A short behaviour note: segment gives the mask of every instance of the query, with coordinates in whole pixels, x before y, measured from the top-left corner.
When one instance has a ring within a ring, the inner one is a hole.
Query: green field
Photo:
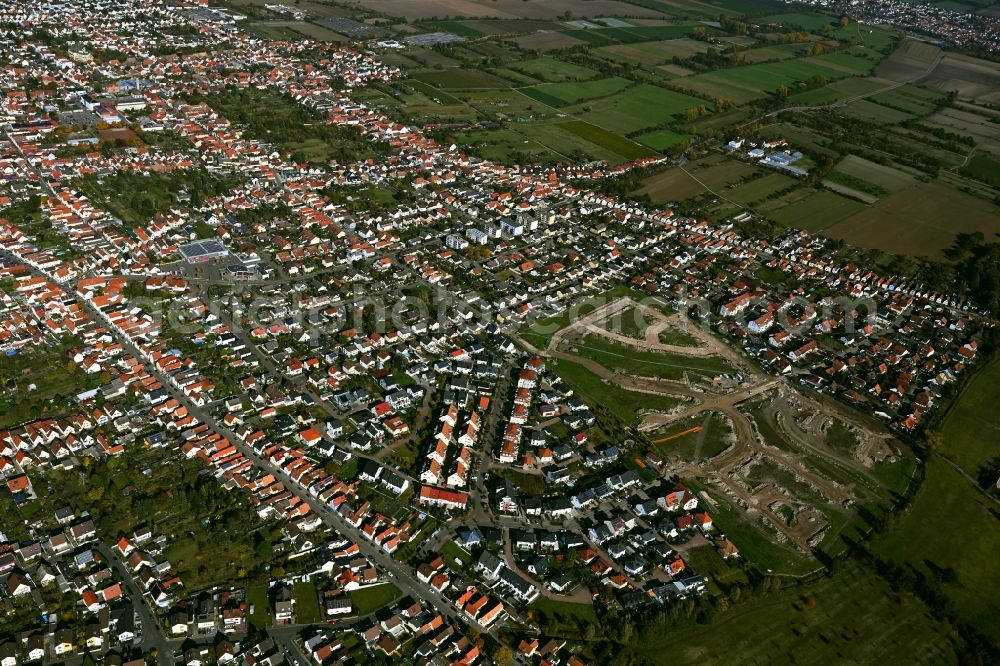
[[[1000,546],[1000,524],[997,501],[988,498],[976,488],[973,482],[935,454],[926,463],[924,482],[907,510],[875,546],[876,553],[891,560],[909,565],[933,580],[938,576],[940,588],[951,602],[956,614],[989,635],[1000,625],[1000,603],[994,595],[982,593],[992,587],[1000,574],[1000,562],[996,555]],[[994,362],[971,381],[951,408],[938,428],[940,439],[939,455],[953,461],[975,479],[981,465],[1000,455],[995,434],[1000,427],[1000,414],[992,407],[1000,389],[1000,363]],[[996,475],[986,475],[992,481]]]
[[[643,134],[637,137],[638,141],[658,151],[664,151],[689,141],[690,137],[673,131],[668,129],[663,129]]]
[[[55,347],[48,349],[40,345],[29,351],[25,349],[13,356],[0,355],[0,383],[3,387],[0,397],[0,428],[10,428],[38,418],[56,418],[68,415],[73,412],[69,399],[82,392],[100,385],[100,376],[86,373],[74,363],[67,363],[60,354],[69,352]]]
[[[641,636],[632,650],[656,664],[667,666],[690,663],[710,665],[828,664],[939,664],[956,663],[957,638],[945,626],[935,621],[926,605],[912,595],[901,593],[859,566],[850,565],[834,575],[765,596],[758,596],[726,612],[718,613],[710,625],[694,624]]]
[[[1000,455],[1000,447],[996,433],[1000,432],[1000,414],[992,410],[994,402],[1000,391],[1000,362],[994,361],[991,365],[980,371],[963,392],[960,399],[952,406],[941,426],[939,432],[942,442],[940,453],[956,463],[971,476],[975,477],[982,465]]]
[[[865,78],[851,77],[835,81],[823,87],[792,95],[789,98],[789,102],[798,105],[823,105],[882,89],[888,86],[890,82],[875,78]]]
[[[567,106],[585,100],[610,96],[622,90],[632,84],[627,79],[613,77],[590,81],[578,82],[544,84],[518,89],[524,94],[547,105],[557,107]]]
[[[840,109],[840,111],[854,118],[879,125],[896,125],[906,120],[913,118],[913,114],[891,108],[865,99],[855,101]]]
[[[629,160],[652,156],[656,154],[644,146],[591,124],[581,121],[571,121],[564,123],[558,123],[559,127],[597,145],[612,151]]]
[[[802,28],[808,31],[819,30],[825,25],[833,26],[836,20],[833,16],[825,14],[809,12],[790,12],[762,17],[759,21],[781,24],[786,24]]]
[[[270,616],[269,593],[266,583],[255,583],[247,587],[247,600],[249,604],[253,606],[253,612],[249,614],[249,619],[251,624],[258,629],[266,628],[270,623]]]
[[[433,86],[447,90],[501,88],[510,86],[510,82],[484,71],[472,68],[457,68],[453,69],[440,71],[436,70],[416,72],[412,74],[413,78]]]
[[[297,582],[294,584],[293,591],[295,602],[295,614],[297,623],[302,624],[311,624],[321,622],[323,618],[319,605],[319,600],[315,582],[312,581],[308,582]]]
[[[875,64],[872,60],[842,53],[834,53],[823,55],[735,67],[678,79],[671,82],[676,86],[708,95],[730,99],[738,104],[765,97],[783,85],[792,90],[797,83],[806,81],[817,75],[833,80],[862,75],[871,71]]]
[[[993,633],[1000,624],[1000,603],[995,596],[982,592],[992,589],[1000,572],[996,555],[1000,546],[1000,526],[996,513],[996,502],[985,498],[970,482],[947,463],[935,457],[927,462],[924,482],[906,513],[897,519],[887,536],[875,544],[874,550],[884,558],[908,565],[933,580],[944,571],[940,586],[956,614],[987,634]]]
[[[354,590],[349,592],[356,614],[360,616],[367,615],[393,602],[401,596],[400,590],[393,583],[384,583]]]
[[[684,94],[649,84],[641,84],[611,97],[596,102],[575,106],[569,111],[587,121],[615,132],[627,133],[663,124],[674,119],[690,108],[705,105],[704,101]]]
[[[581,637],[584,633],[583,629],[588,625],[601,626],[592,604],[555,601],[541,597],[527,606],[526,613],[534,620],[544,627],[547,634],[571,638]]]
[[[847,155],[835,168],[835,173],[842,173],[854,178],[860,179],[888,192],[896,192],[911,186],[915,181],[913,177],[904,172],[889,166],[878,164],[854,155]]]
[[[439,551],[440,555],[444,558],[447,565],[453,567],[456,559],[463,563],[463,565],[467,565],[472,561],[472,557],[470,553],[459,546],[453,541],[449,540],[443,544]]]
[[[597,362],[610,369],[638,376],[649,376],[680,381],[686,375],[711,377],[723,373],[735,371],[722,358],[685,356],[660,352],[647,351],[614,342],[598,335],[587,335],[582,342],[573,346],[574,353]]]
[[[791,228],[815,232],[822,230],[866,208],[865,204],[831,192],[821,190],[813,192],[802,198],[780,208],[768,212],[767,216],[778,223]]]
[[[962,174],[972,178],[989,184],[995,187],[1000,187],[1000,160],[990,155],[982,154],[978,154],[973,156],[967,165],[960,170]]]
[[[557,83],[561,82],[590,80],[599,76],[598,72],[592,69],[578,65],[546,57],[533,59],[514,63],[508,66],[515,71],[533,77],[538,80]]]
[[[680,404],[679,400],[666,396],[650,394],[638,394],[604,382],[596,375],[586,368],[576,363],[559,359],[549,362],[554,371],[573,387],[577,394],[590,404],[601,405],[625,423],[631,425],[637,423],[641,411],[668,411]]]

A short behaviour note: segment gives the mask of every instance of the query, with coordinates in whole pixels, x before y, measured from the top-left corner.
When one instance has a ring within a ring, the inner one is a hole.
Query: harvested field
[[[978,103],[1000,104],[1000,64],[949,52],[923,83],[928,86],[940,90],[957,93],[959,98],[972,100]]]
[[[874,73],[880,77],[897,82],[910,80],[922,74],[933,62],[940,52],[940,48],[931,44],[915,40],[905,40],[888,58],[877,66]]]
[[[1000,209],[989,203],[936,183],[925,183],[903,190],[883,199],[877,204],[822,230],[824,235],[841,239],[853,245],[915,256],[941,257],[941,251],[951,245],[956,234],[980,231],[990,235],[995,232]]]
[[[695,54],[705,52],[711,47],[708,43],[687,38],[674,39],[636,44],[618,45],[600,48],[599,51],[620,55],[627,59],[631,59],[644,64],[655,64],[666,63],[674,57],[687,58]]]
[[[652,202],[657,205],[671,201],[680,201],[705,192],[704,188],[683,170],[675,167],[646,178],[643,185],[635,194],[648,194]],[[755,167],[733,160],[729,160],[721,156],[714,156],[689,163],[685,168],[714,191],[718,191],[758,171]]]
[[[858,156],[848,155],[836,166],[835,171],[863,180],[889,192],[896,192],[911,186],[915,181],[913,177],[906,173],[892,167],[875,163]]]
[[[625,16],[663,17],[659,11],[615,0],[589,0],[583,3],[576,0],[423,0],[417,3],[410,0],[358,0],[358,4],[368,9],[413,20],[440,17],[478,17],[508,19],[560,19],[569,11],[576,17]]]
[[[1000,123],[994,122],[980,115],[954,108],[946,108],[924,120],[927,124],[943,128],[949,131],[975,138],[977,148],[990,152],[996,155],[1000,155]]]

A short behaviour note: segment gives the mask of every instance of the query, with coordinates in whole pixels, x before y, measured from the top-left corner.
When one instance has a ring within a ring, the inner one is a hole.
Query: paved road
[[[98,543],[94,548],[117,572],[124,583],[134,606],[140,617],[142,625],[143,649],[147,651],[156,648],[158,655],[158,663],[162,666],[170,666],[172,662],[172,652],[175,647],[180,645],[180,641],[176,641],[174,646],[167,637],[159,620],[148,604],[147,598],[140,589],[131,573],[124,564],[111,549],[103,543]]]

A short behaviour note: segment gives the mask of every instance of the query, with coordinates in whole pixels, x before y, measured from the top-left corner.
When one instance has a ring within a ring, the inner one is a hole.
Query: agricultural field
[[[674,80],[673,85],[702,94],[731,99],[738,104],[762,98],[775,91],[782,85],[792,89],[797,83],[806,81],[814,76],[822,76],[829,80],[865,75],[874,67],[874,63],[866,58],[840,53],[835,53],[809,57],[736,67]]]
[[[861,95],[866,95],[893,85],[891,81],[886,80],[875,77],[867,78],[851,77],[835,81],[823,87],[792,95],[789,98],[789,102],[798,105],[824,105],[851,98]]]
[[[571,121],[557,125],[561,128],[579,136],[590,142],[614,152],[629,160],[652,156],[654,152],[641,145],[583,121]]]
[[[558,83],[570,81],[582,81],[592,79],[600,76],[595,70],[555,59],[542,57],[535,59],[509,64],[509,69],[547,83]]]
[[[521,48],[527,51],[547,52],[569,48],[587,43],[581,40],[561,32],[538,32],[517,37],[514,41]]]
[[[626,79],[614,77],[588,81],[565,83],[555,83],[545,84],[524,88],[519,88],[519,92],[547,105],[555,107],[565,107],[586,100],[607,97],[627,88],[631,83]]]
[[[855,246],[914,256],[940,257],[943,250],[952,244],[955,234],[980,231],[989,234],[994,232],[1000,209],[995,205],[938,183],[921,183],[914,187],[905,189],[882,199],[877,203],[823,229],[824,235],[840,239]],[[962,211],[962,215],[956,215],[955,211]]]
[[[662,18],[663,14],[658,11],[616,0],[589,0],[585,3],[568,0],[552,0],[545,2],[513,0],[424,0],[418,3],[407,0],[357,0],[360,6],[378,12],[411,20],[416,20],[447,16],[458,18],[471,18],[476,17],[506,19],[562,19],[568,11],[577,18],[608,16],[641,16]]]
[[[682,627],[640,640],[633,650],[655,664],[697,663],[710,665],[735,663],[758,664],[781,662],[811,664],[836,663],[880,663],[941,664],[954,662],[958,644],[956,636],[936,620],[927,606],[911,594],[898,591],[859,565],[850,565],[831,577],[824,577],[769,595],[756,598],[718,616],[712,624]]]
[[[852,117],[878,125],[895,125],[915,117],[909,113],[878,104],[867,99],[855,101],[844,107],[841,111]]]
[[[711,47],[708,43],[687,38],[678,38],[678,39],[632,44],[616,45],[599,48],[595,52],[612,58],[641,65],[656,65],[668,62],[674,57],[687,58],[695,54],[705,52]]]
[[[1000,430],[1000,416],[991,407],[993,398],[1000,394],[1000,362],[994,362],[980,372],[967,386],[961,395],[961,399],[954,403],[938,430],[941,440],[940,454],[959,465],[969,476],[977,477],[982,469],[1000,455],[995,439],[985,434]]]
[[[995,157],[1000,157],[1000,116],[990,109],[975,107],[954,108],[948,107],[925,119],[925,123],[932,127],[937,127],[972,139],[975,143],[977,149],[990,153]]]
[[[703,101],[687,95],[648,84],[641,84],[603,100],[598,104],[586,104],[570,108],[569,112],[587,121],[613,131],[625,134],[662,124],[672,120],[691,108],[704,105]]]
[[[876,194],[897,192],[911,186],[915,183],[914,177],[907,173],[892,167],[876,163],[854,155],[848,155],[836,165],[834,172],[859,180],[877,189]]]
[[[995,554],[1000,546],[1000,525],[996,516],[995,501],[987,499],[974,485],[946,462],[933,456],[926,464],[924,481],[907,512],[898,518],[887,535],[875,543],[874,549],[880,556],[901,564],[906,564],[937,582],[956,613],[981,631],[991,633],[1000,621],[1000,607],[995,596],[981,593],[1000,575]],[[954,431],[974,425],[961,418],[957,424],[945,423],[944,428]],[[956,515],[963,516],[961,521],[953,520]]]
[[[672,131],[674,130],[665,129],[663,130],[657,130],[644,134],[639,135],[636,140],[645,145],[658,151],[664,151],[675,147],[689,140],[689,136]]]
[[[744,163],[718,156],[712,156],[687,164],[684,168],[674,167],[653,175],[644,180],[642,186],[633,193],[639,196],[648,195],[654,204],[682,201],[707,191],[698,181],[716,191],[729,187],[760,171],[757,168]]]
[[[482,70],[460,68],[441,71],[417,71],[412,74],[413,78],[428,84],[446,90],[503,88],[511,84],[507,81]]]
[[[767,217],[784,226],[797,229],[803,229],[810,232],[818,232],[865,209],[865,205],[855,200],[828,191],[817,190],[804,192],[804,196],[779,208],[766,212]]]
[[[980,104],[1000,104],[1000,64],[955,53],[947,53],[923,84],[935,89],[956,93],[959,99],[968,100]]]
[[[987,183],[995,187],[1000,187],[1000,159],[984,154],[980,154],[974,156],[965,167],[960,170],[963,174],[982,182]]]

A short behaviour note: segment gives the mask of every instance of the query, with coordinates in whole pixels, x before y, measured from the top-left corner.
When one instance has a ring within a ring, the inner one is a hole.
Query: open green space
[[[554,372],[563,378],[581,398],[591,404],[600,405],[627,424],[635,426],[642,411],[669,411],[681,403],[677,399],[661,395],[635,393],[604,381],[598,376],[580,364],[559,359],[550,362]]]
[[[874,544],[873,549],[882,557],[915,570],[937,585],[953,612],[983,632],[990,634],[1000,625],[1000,603],[994,595],[983,593],[991,588],[1000,573],[1000,561],[996,557],[1000,544],[1000,522],[997,517],[996,501],[987,498],[965,477],[947,463],[932,456],[926,463],[924,481],[906,512],[894,520],[886,535]]]
[[[349,592],[356,614],[361,616],[370,614],[390,604],[401,596],[400,590],[393,583],[383,583],[376,585],[368,586]]]
[[[974,377],[950,409],[938,432],[941,441],[940,450],[941,454],[958,464],[970,476],[977,477],[982,466],[995,459],[1000,457],[1000,414],[993,406],[1000,391],[1000,361],[994,361]]]
[[[636,140],[658,151],[665,151],[685,143],[690,140],[689,136],[667,129],[653,131],[645,134],[637,136]]]
[[[454,560],[460,561],[463,565],[467,565],[472,561],[472,557],[470,553],[459,546],[454,541],[449,540],[442,545],[439,551],[440,555],[444,558],[447,565],[454,566]]]
[[[738,104],[762,98],[773,93],[783,86],[793,92],[796,84],[820,77],[827,81],[866,74],[876,65],[872,60],[843,53],[832,53],[822,55],[734,67],[678,79],[672,82],[675,86],[704,94],[731,100]]]
[[[81,392],[99,386],[102,380],[99,374],[87,374],[74,363],[65,361],[62,346],[57,345],[50,348],[42,346],[29,350],[23,349],[16,355],[0,355],[0,428],[9,428],[40,418],[56,418],[76,413],[76,405],[69,400]]]
[[[526,612],[549,633],[557,635],[576,634],[584,634],[580,630],[589,625],[599,626],[600,624],[592,604],[586,603],[576,603],[552,600],[541,596],[527,607]]]
[[[293,592],[295,603],[295,614],[297,623],[302,624],[311,624],[321,622],[323,618],[320,610],[318,593],[315,582],[311,580],[308,582],[296,582],[293,587]]]
[[[687,374],[698,376],[710,376],[733,371],[732,367],[720,357],[698,357],[648,351],[611,341],[601,336],[592,334],[585,337],[581,343],[573,342],[573,352],[584,358],[589,358],[612,370],[638,376],[649,376],[680,381]]]
[[[227,120],[245,128],[247,137],[276,145],[283,150],[290,152],[295,160],[300,162],[323,163],[333,160],[343,163],[375,157],[386,149],[382,144],[372,142],[355,126],[327,124],[325,116],[300,104],[290,96],[271,90],[227,88],[207,96],[190,98],[192,102],[205,102]]]
[[[249,614],[249,623],[259,630],[265,629],[270,624],[269,609],[269,592],[267,584],[263,582],[257,582],[247,586],[247,601],[252,610]]]
[[[126,228],[146,227],[155,215],[168,211],[171,207],[184,206],[198,207],[208,198],[229,192],[239,183],[236,177],[215,175],[201,168],[187,168],[162,173],[131,171],[123,171],[107,176],[88,176],[72,181],[75,188],[120,220]]]

